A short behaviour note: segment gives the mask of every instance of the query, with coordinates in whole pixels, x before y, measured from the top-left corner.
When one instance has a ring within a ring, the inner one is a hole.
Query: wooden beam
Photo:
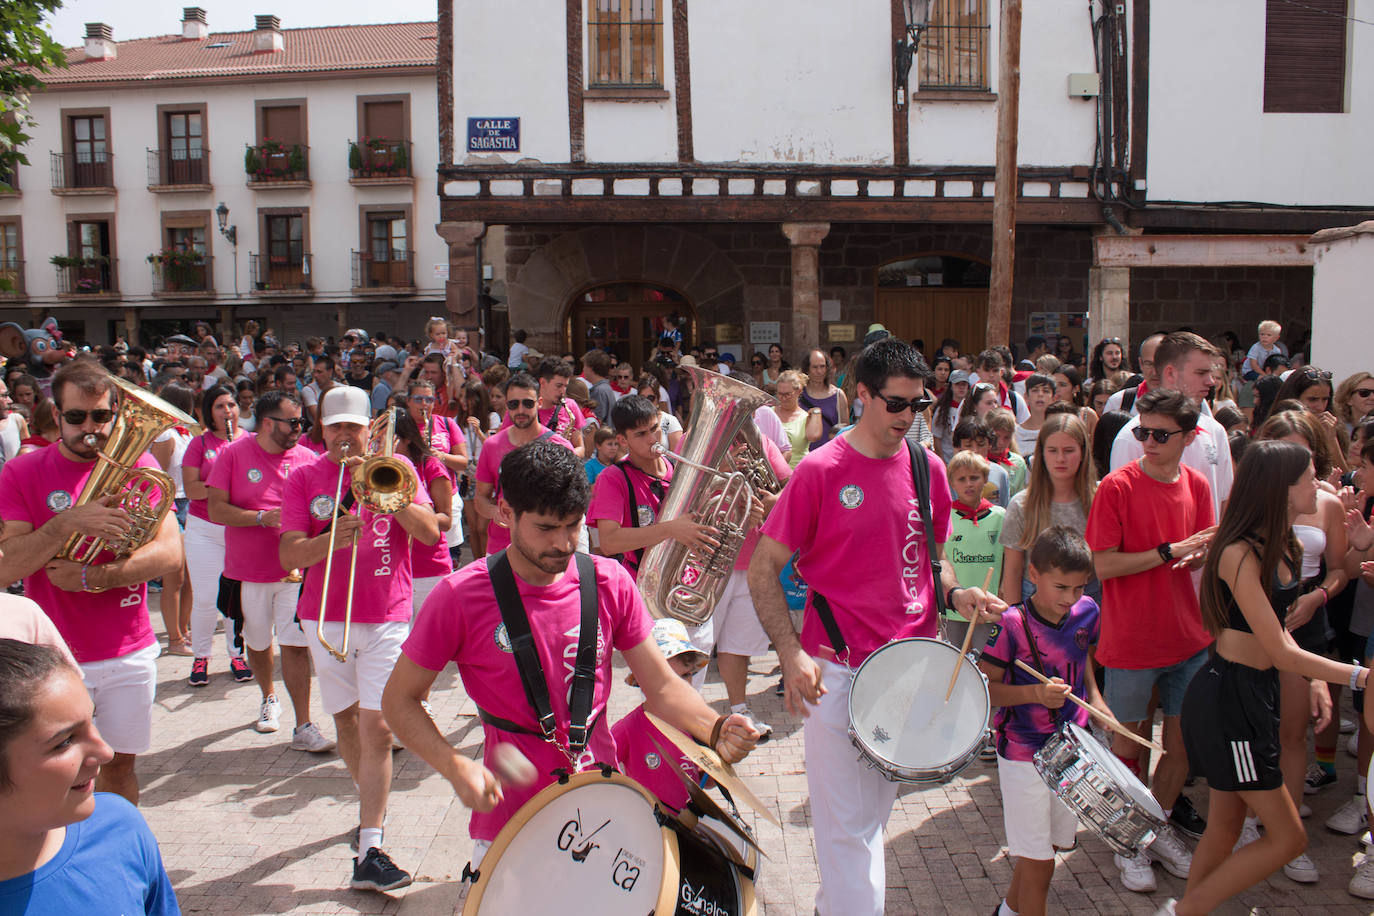
[[[909,138],[909,126],[910,118],[909,109],[910,91],[908,86],[907,103],[898,107],[894,102],[892,110],[893,144],[893,164],[897,166],[906,166],[910,161]],[[892,43],[895,48],[896,43],[906,38],[905,14],[903,10],[903,0],[891,0],[890,6]],[[894,85],[896,81],[896,61],[895,54],[892,62]],[[917,61],[913,59],[913,69],[917,69]]]
[[[583,43],[584,24],[581,0],[567,0],[566,9],[568,104],[570,143],[570,160],[574,162],[585,161],[584,78],[583,71],[584,66]]]
[[[1021,0],[1002,0],[999,42],[1000,47],[995,192],[993,211],[993,247],[988,312],[988,340],[998,344],[1010,341],[1010,318],[1012,305],[1017,191],[1017,152],[1018,146],[1021,25],[1022,15]]]
[[[690,162],[694,160],[694,139],[692,117],[689,34],[688,0],[672,0],[671,9],[673,42],[675,111],[679,162]]]
[[[1144,200],[1148,194],[1134,190],[1134,182],[1147,180],[1148,123],[1149,107],[1150,0],[1133,0],[1132,49],[1132,73],[1130,154],[1129,173],[1132,185],[1130,192],[1133,200]]]
[[[1275,267],[1310,267],[1314,262],[1307,235],[1200,235],[1110,236],[1104,235],[1094,238],[1094,266],[1105,268],[1220,267],[1270,266]]]
[[[439,0],[437,14],[437,107],[440,165],[447,165],[454,162],[454,134],[453,29],[453,0]]]
[[[1366,208],[1275,207],[1263,208],[1208,207],[1203,205],[1176,205],[1172,206],[1158,206],[1126,211],[1127,225],[1147,229],[1157,229],[1234,232],[1299,233],[1311,234],[1326,228],[1350,225],[1374,218],[1374,209]]]

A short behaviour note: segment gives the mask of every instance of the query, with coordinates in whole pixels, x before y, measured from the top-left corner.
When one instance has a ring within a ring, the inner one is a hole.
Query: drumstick
[[[959,655],[955,662],[954,667],[948,684],[944,702],[948,704],[961,669],[960,659],[966,656],[970,648],[976,624],[976,615],[974,620],[970,620]],[[994,570],[993,566],[988,568],[982,590],[986,592],[990,586]]]
[[[1068,693],[1067,698],[1090,713],[1111,730],[1128,738],[1144,746],[1160,752],[1165,750],[1163,746],[1149,739],[1144,738],[1106,714],[1095,708],[1072,693]],[[1025,663],[1020,659],[1016,659],[1015,663],[1017,667],[1031,675],[1044,684],[1050,684],[1052,680]]]

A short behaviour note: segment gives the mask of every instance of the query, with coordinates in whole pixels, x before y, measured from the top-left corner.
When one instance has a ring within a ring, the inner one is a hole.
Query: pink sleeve
[[[498,483],[499,463],[496,449],[483,449],[479,457],[476,473],[476,480],[481,483],[487,483],[494,486]]]
[[[594,525],[598,520],[604,519],[616,522],[622,526],[629,525],[625,474],[622,470],[609,468],[597,476],[589,506],[587,516],[589,523]]]
[[[309,480],[312,475],[307,472],[288,475],[283,493],[281,527],[283,531],[298,531],[308,535],[310,531],[310,517],[306,497]],[[217,461],[215,471],[220,466]]]
[[[220,454],[213,466],[209,477],[205,482],[206,486],[229,492],[232,479],[234,460],[236,450],[227,449]]]
[[[792,473],[792,468],[778,447],[770,438],[760,436],[760,440],[763,445],[766,456],[776,478],[781,482],[788,480]]]
[[[418,615],[414,618],[413,627],[403,646],[402,652],[417,665],[431,671],[441,671],[449,661],[457,657],[462,648],[461,614],[456,613],[453,586],[449,580],[440,582],[426,599]]]
[[[421,474],[407,458],[401,457],[416,473],[416,478],[420,485],[417,486],[414,501],[419,504],[428,506],[433,504],[433,500],[429,492],[428,483],[431,474],[430,463],[438,464],[437,460],[431,457],[426,459],[426,466],[425,473]],[[439,475],[448,476],[440,464]]]
[[[943,461],[927,448],[927,459],[930,469],[931,487],[932,523],[937,543],[943,544],[949,540],[951,532],[952,497]]]
[[[614,647],[623,652],[638,645],[651,636],[653,622],[633,579],[621,564],[617,563],[613,567],[608,564],[602,568],[614,589],[617,616],[614,629]]]
[[[1085,538],[1091,549],[1095,551],[1118,548],[1122,545],[1121,521],[1117,506],[1119,490],[1117,481],[1110,474],[1100,485],[1094,496],[1088,517]],[[1210,495],[1206,500],[1210,514]]]
[[[31,513],[25,496],[31,488],[22,479],[22,468],[32,462],[25,462],[22,466],[9,463],[0,471],[0,519],[27,523],[36,527],[39,525]]]
[[[182,463],[183,468],[194,468],[200,470],[204,454],[204,435],[194,437],[189,443],[183,456]]]
[[[815,493],[817,475],[804,463],[796,468],[773,510],[765,520],[762,533],[794,551],[809,543],[817,534],[820,505]]]

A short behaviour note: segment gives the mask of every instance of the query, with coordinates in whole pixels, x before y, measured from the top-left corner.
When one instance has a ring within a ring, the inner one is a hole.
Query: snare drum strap
[[[488,571],[527,699],[537,718],[540,732],[545,739],[552,739],[556,730],[556,718],[551,706],[546,678],[537,653],[527,614],[520,599],[513,571],[504,550],[487,557]],[[595,567],[590,556],[578,552],[574,555],[579,577],[580,627],[569,706],[570,719],[568,734],[569,750],[575,754],[585,748],[589,733],[589,721],[594,695],[598,616]]]
[[[1039,672],[1047,677],[1052,677],[1044,665],[1030,627],[1029,620],[1031,609],[1029,600],[1021,605],[1021,619],[1028,647],[1032,655],[1035,667]],[[1049,708],[1052,725],[1057,729],[1060,723],[1060,709]]]

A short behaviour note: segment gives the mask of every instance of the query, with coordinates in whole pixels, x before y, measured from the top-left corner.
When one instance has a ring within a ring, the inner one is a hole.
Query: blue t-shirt
[[[1029,602],[1008,608],[1002,617],[1001,630],[996,639],[984,652],[981,659],[1005,670],[1002,682],[1017,685],[1038,684],[1037,680],[1014,665],[1013,659],[1019,659],[1033,667],[1039,667],[1027,641],[1022,619],[1028,614],[1029,626],[1046,676],[1060,678],[1070,685],[1073,693],[1081,698],[1085,697],[1085,677],[1089,648],[1098,642],[1100,630],[1100,612],[1095,600],[1084,595],[1057,626],[1040,616]],[[997,751],[1004,759],[1028,762],[1058,728],[1050,709],[1039,703],[1027,703],[1003,708],[997,713]],[[1090,713],[1067,701],[1058,711],[1058,723],[1073,722],[1086,728]]]
[[[607,466],[601,462],[595,456],[586,460],[584,467],[589,483],[594,484],[601,472],[605,470]]]
[[[138,810],[122,797],[111,793],[95,793],[95,812],[87,819],[68,826],[63,844],[57,855],[30,874],[0,882],[0,912],[6,916],[68,914],[102,914],[178,916],[181,912],[161,859],[157,842]]]

